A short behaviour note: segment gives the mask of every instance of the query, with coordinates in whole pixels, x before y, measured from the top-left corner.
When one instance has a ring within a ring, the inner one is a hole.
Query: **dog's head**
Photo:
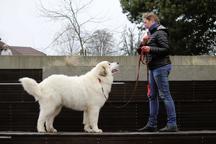
[[[99,75],[104,77],[108,75],[112,75],[119,71],[119,63],[117,62],[113,62],[111,63],[107,61],[103,61],[101,62],[96,65],[96,69],[98,70],[99,74]]]

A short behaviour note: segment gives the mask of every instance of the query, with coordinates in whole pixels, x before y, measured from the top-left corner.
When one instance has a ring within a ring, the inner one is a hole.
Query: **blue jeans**
[[[149,119],[147,125],[151,127],[157,127],[157,119],[159,108],[159,102],[158,98],[159,96],[162,100],[164,102],[167,114],[167,126],[176,126],[176,116],[175,105],[171,96],[169,88],[169,84],[168,77],[172,67],[171,63],[167,65],[155,69],[153,70],[149,70],[149,76],[150,92],[148,96],[149,98],[149,108],[150,110],[149,115]]]

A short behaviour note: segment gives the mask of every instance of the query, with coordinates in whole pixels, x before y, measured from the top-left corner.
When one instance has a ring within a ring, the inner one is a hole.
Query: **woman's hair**
[[[143,13],[143,19],[152,20],[153,20],[158,23],[160,23],[160,21],[157,15],[152,12],[145,12],[147,13]]]

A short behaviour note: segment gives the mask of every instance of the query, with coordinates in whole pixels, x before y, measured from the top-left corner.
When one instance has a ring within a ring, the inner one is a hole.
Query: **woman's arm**
[[[156,39],[157,37],[157,46],[150,46],[150,53],[152,53],[160,55],[169,54],[169,49],[168,40],[168,36],[167,32],[160,30],[156,32],[158,33]]]

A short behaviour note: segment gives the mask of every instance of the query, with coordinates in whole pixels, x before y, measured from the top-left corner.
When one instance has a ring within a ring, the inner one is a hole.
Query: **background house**
[[[46,56],[46,54],[31,47],[26,47],[14,46],[10,46],[10,48],[12,52],[13,55],[25,55],[40,56]]]

